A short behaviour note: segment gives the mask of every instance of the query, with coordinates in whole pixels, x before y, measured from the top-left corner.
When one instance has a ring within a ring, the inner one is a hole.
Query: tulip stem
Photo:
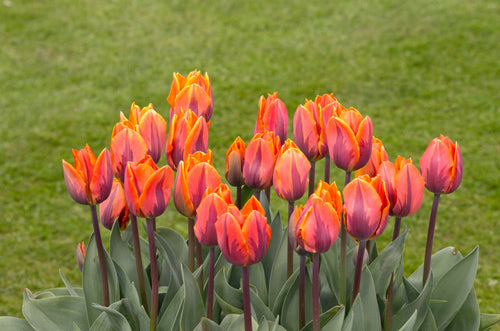
[[[401,223],[401,217],[396,217],[395,219],[395,223],[393,235],[392,240],[393,242],[398,237],[400,233]]]
[[[287,279],[292,275],[293,271],[293,248],[292,248],[290,240],[288,240],[287,255]],[[293,212],[294,208],[294,201],[289,201],[288,204],[288,227],[290,224],[290,218]]]
[[[154,233],[154,219],[147,218],[147,230],[149,246],[150,261],[151,275],[151,302],[150,325],[150,331],[155,331],[156,329],[158,308],[158,289],[159,291],[158,282],[158,271],[156,255],[156,249]]]
[[[351,302],[351,304],[353,304],[355,299],[359,292],[361,277],[363,262],[364,253],[366,248],[366,240],[360,240],[360,241],[358,249],[358,253],[356,263],[355,274],[353,290]]]
[[[243,265],[242,270],[242,285],[243,299],[244,315],[244,319],[245,331],[252,331],[252,327],[251,306],[250,296],[249,283],[249,274],[248,267]]]
[[[319,298],[319,253],[313,253],[313,263],[312,286],[312,299],[313,321],[313,331],[320,331],[320,310],[319,303],[320,305]]]
[[[195,220],[192,218],[188,218],[188,266],[191,272],[194,272],[195,246],[195,241],[194,226]]]
[[[265,193],[267,200],[270,206],[270,200],[271,188],[269,187],[265,189]]]
[[[306,256],[304,255],[300,255],[300,260],[299,281],[299,329],[303,328],[305,324],[305,275],[306,267],[305,269]]]
[[[90,205],[94,233],[98,256],[100,268],[101,279],[103,299],[103,305],[107,307],[109,304],[109,296],[108,285],[107,272],[105,260],[104,250],[101,236],[100,231],[98,218],[96,205]]]
[[[195,236],[196,255],[197,267],[198,268],[202,267],[203,265],[203,255],[202,248],[201,244]],[[200,268],[200,273],[198,279],[198,284],[201,296],[203,297],[203,292],[204,294],[203,287],[204,283],[203,276],[203,268]]]
[[[130,222],[132,229],[133,247],[135,259],[136,268],[138,280],[139,290],[140,288],[141,301],[146,311],[149,311],[147,298],[145,288],[142,259],[141,255],[139,235],[137,219],[136,215],[132,213],[130,215]]]
[[[325,157],[325,162],[324,177],[324,181],[329,184],[330,178],[330,160],[331,160],[329,155],[327,154]]]
[[[385,311],[384,324],[384,331],[390,331],[391,329],[392,315],[393,293],[394,272],[392,272],[387,294],[387,302]]]
[[[344,222],[341,222],[340,232],[341,242],[341,250],[340,273],[340,280],[341,284],[340,291],[340,297],[341,303],[345,304],[347,301],[346,294],[347,296],[346,289],[346,263],[347,239],[347,235]],[[351,171],[346,171],[345,177],[344,188],[350,182],[351,178]]]
[[[427,240],[426,247],[424,265],[423,279],[422,286],[424,286],[427,280],[428,276],[430,272],[433,241],[437,213],[440,194],[435,192],[434,196],[429,223]]]
[[[235,205],[239,208],[237,209],[241,209],[241,202],[242,192],[242,188],[241,186],[237,186],[236,191],[236,200]]]
[[[215,246],[210,246],[209,249],[209,275],[207,287],[207,318],[212,320],[213,302],[214,280],[214,276],[215,256]]]
[[[254,191],[254,195],[256,199],[260,202],[261,190],[257,189]]]
[[[313,194],[315,186],[315,166],[316,162],[314,161],[312,161],[310,162],[311,166],[309,173],[309,184],[308,193],[309,197],[312,193]]]

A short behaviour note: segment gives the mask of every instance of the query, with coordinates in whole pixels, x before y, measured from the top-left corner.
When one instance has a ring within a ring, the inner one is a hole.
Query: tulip
[[[108,198],[100,204],[99,210],[100,214],[100,220],[104,227],[111,230],[113,225],[115,221],[118,221],[119,226],[122,231],[126,229],[130,219],[129,210],[126,203],[124,191],[121,183],[118,179],[114,178],[111,192]]]
[[[306,100],[305,104],[297,107],[293,120],[293,126],[294,140],[298,147],[307,157],[311,161],[316,161],[324,157],[328,152],[325,130],[321,108],[312,101]]]
[[[371,155],[372,143],[372,123],[369,117],[364,118],[355,108],[351,108],[341,113],[339,117],[333,117],[329,119],[326,132],[330,157],[336,165],[338,167],[348,172],[359,169],[367,163]]]
[[[372,150],[370,158],[367,164],[361,168],[355,171],[355,177],[358,177],[367,174],[371,177],[375,177],[378,173],[381,163],[385,161],[389,161],[389,158],[381,141],[373,136],[372,146]]]
[[[254,131],[254,135],[258,133],[263,133],[266,131],[271,131],[280,138],[280,142],[283,143],[287,140],[288,124],[288,113],[285,104],[278,98],[277,91],[272,94],[269,94],[267,100],[262,95],[259,101],[259,106],[258,115]]]
[[[280,137],[275,136],[273,132],[269,131],[264,133],[257,133],[250,141],[245,151],[245,160],[243,168],[243,175],[246,185],[252,189],[261,190],[270,187],[272,183],[274,169],[276,160],[279,153],[280,146]]]
[[[86,247],[84,242],[80,243],[78,243],[76,253],[78,266],[81,272],[82,270],[83,272],[83,266],[85,258],[86,252]]]
[[[137,162],[143,158],[148,152],[148,148],[144,140],[140,134],[131,128],[123,127],[125,128],[114,130],[114,134],[111,139],[110,148],[114,174],[122,182],[124,182],[124,177],[126,168],[128,162]],[[124,123],[120,123],[116,125],[121,125]]]
[[[233,186],[239,187],[244,184],[243,173],[243,168],[245,157],[245,144],[243,140],[238,136],[231,145],[228,150],[226,154],[225,165],[225,176],[229,184]]]
[[[432,140],[420,160],[420,168],[422,176],[425,181],[425,187],[430,191],[439,194],[443,193],[448,194],[456,190],[460,184],[462,177],[463,169],[461,152],[458,143],[453,144],[451,140],[447,137],[440,135],[440,137]]]
[[[84,149],[78,151],[73,149],[73,155],[76,166],[73,166],[64,160],[62,162],[66,186],[71,197],[78,203],[86,205],[95,205],[104,201],[109,195],[111,191],[113,179],[113,170],[109,151],[105,148],[96,159],[90,147],[87,144]]]
[[[179,162],[186,159],[187,155],[192,154],[198,151],[206,152],[208,148],[208,130],[210,126],[210,122],[207,122],[205,118],[201,116],[197,116],[193,111],[181,109],[179,112],[171,117],[170,128],[167,142],[166,153],[167,161],[172,169],[177,170]]]
[[[195,113],[199,117],[204,117],[208,123],[213,113],[213,104],[211,86],[207,72],[203,77],[199,71],[193,71],[185,77],[178,73],[173,73],[173,80],[170,92],[167,100],[171,107],[171,117],[181,111],[181,109],[189,109]]]
[[[170,197],[170,192],[174,179],[173,171],[170,167],[166,166],[158,168],[151,157],[148,155],[137,162],[129,162],[125,174],[124,186],[125,198],[131,213],[139,217],[143,217],[148,219],[152,219],[162,214],[166,210]]]

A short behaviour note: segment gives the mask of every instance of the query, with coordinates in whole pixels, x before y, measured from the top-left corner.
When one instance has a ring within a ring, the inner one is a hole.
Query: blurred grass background
[[[392,161],[398,156],[411,157],[416,164],[432,138],[443,134],[460,143],[464,164],[464,180],[455,193],[441,197],[434,251],[447,246],[457,246],[464,255],[480,244],[480,261],[475,287],[482,313],[498,313],[500,298],[500,255],[496,239],[499,233],[500,129],[499,1],[490,0],[418,0],[407,2],[392,0],[370,1],[250,1],[246,2],[184,1],[147,2],[139,1],[33,1],[1,0],[0,5],[0,106],[1,112],[0,128],[0,315],[21,316],[22,294],[25,287],[33,291],[63,285],[58,274],[59,267],[74,284],[81,283],[75,253],[77,242],[87,241],[92,230],[88,207],[75,204],[66,192],[60,159],[72,162],[71,148],[82,149],[87,142],[96,153],[108,146],[111,132],[121,110],[127,115],[133,101],[144,107],[151,101],[156,110],[168,118],[169,105],[166,101],[174,71],[186,74],[194,69],[208,72],[212,83],[214,107],[209,139],[216,167],[223,173],[225,151],[238,134],[248,143],[252,135],[260,96],[276,91],[287,106],[291,120],[296,107],[319,94],[332,93],[347,107],[352,106],[373,119],[375,135],[383,142]],[[421,210],[402,224],[410,229],[405,250],[407,274],[422,264],[432,195],[426,192]],[[186,222],[171,205],[158,224],[185,232]],[[378,244],[387,243],[392,233],[392,223]],[[287,210],[274,195],[272,199],[274,209]],[[339,170],[333,169],[334,176],[344,177]],[[319,161],[317,179],[323,172]]]

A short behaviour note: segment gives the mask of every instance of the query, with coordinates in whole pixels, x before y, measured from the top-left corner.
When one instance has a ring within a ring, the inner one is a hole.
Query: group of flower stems
[[[305,275],[306,257],[312,254],[313,330],[320,330],[319,283],[319,254],[327,252],[340,235],[341,245],[341,303],[346,303],[346,254],[347,232],[359,245],[357,256],[352,303],[359,292],[363,260],[367,243],[383,233],[390,215],[395,217],[394,240],[399,234],[402,217],[413,215],[421,205],[424,187],[434,193],[424,265],[423,284],[428,277],[439,194],[453,192],[461,182],[462,162],[458,144],[443,136],[432,140],[420,160],[420,171],[407,159],[400,156],[394,162],[390,161],[381,141],[373,136],[372,121],[353,108],[344,108],[332,94],[325,94],[298,106],[293,117],[293,140],[288,138],[288,111],[276,93],[261,97],[253,136],[248,145],[238,136],[226,152],[225,175],[227,183],[235,188],[236,196],[233,200],[230,188],[224,183],[212,163],[212,153],[208,146],[208,132],[213,109],[212,91],[208,75],[193,70],[186,77],[175,72],[168,100],[170,106],[168,138],[166,121],[151,105],[141,108],[133,102],[128,119],[122,112],[111,134],[110,149],[104,149],[96,158],[88,144],[83,150],[73,150],[74,166],[63,160],[64,177],[68,191],[76,202],[90,206],[102,280],[103,304],[109,306],[108,284],[99,222],[109,230],[116,221],[123,231],[129,224],[132,228],[133,245],[142,304],[150,314],[151,330],[156,330],[158,307],[158,271],[155,242],[156,218],[166,210],[172,191],[175,208],[188,219],[189,268],[192,272],[203,264],[202,245],[209,246],[209,270],[206,303],[206,316],[212,319],[215,247],[219,246],[222,254],[229,263],[242,268],[242,283],[245,329],[251,330],[251,316],[248,266],[259,262],[266,254],[271,236],[270,226],[259,200],[262,190],[269,201],[271,185],[280,198],[288,201],[288,276],[292,275],[294,250],[299,256],[300,327],[305,326]],[[147,302],[139,240],[137,217],[146,218],[151,266],[151,302]],[[345,180],[342,194],[330,180],[330,161],[345,172]],[[315,183],[315,164],[325,158],[324,180]],[[255,190],[255,195],[245,202],[241,195],[243,185]],[[391,298],[389,294],[385,322],[390,328]],[[77,252],[81,268],[86,247],[79,244]],[[294,205],[307,191],[309,196],[305,205]],[[161,167],[157,165],[165,152],[167,164]],[[203,295],[203,273],[198,280]]]

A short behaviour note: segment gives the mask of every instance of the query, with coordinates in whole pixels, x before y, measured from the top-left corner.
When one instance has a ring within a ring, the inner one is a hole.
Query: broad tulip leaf
[[[95,239],[93,234],[92,234],[87,247],[83,270],[83,290],[85,299],[88,321],[92,325],[101,313],[91,305],[95,303],[103,305],[102,284],[100,273],[100,268]],[[113,261],[105,249],[104,252],[108,281],[109,299],[111,304],[119,299],[119,284]]]
[[[105,307],[100,305],[94,304],[93,306],[98,310],[102,312],[91,326],[90,331],[132,331],[132,330],[127,320],[121,313],[111,307],[117,307],[118,301],[109,307]]]
[[[60,276],[64,283],[68,291],[71,296],[82,296],[83,294],[83,292],[81,293],[82,295],[79,295],[73,288],[69,282],[64,275],[61,269],[59,269],[59,272]]]
[[[478,262],[478,247],[477,247],[463,259],[455,265],[437,281],[431,297],[432,300],[446,300],[445,304],[431,304],[431,309],[434,315],[437,326],[439,330],[443,330],[453,319],[464,303],[473,285],[476,273]]]
[[[268,300],[266,280],[264,270],[262,263],[261,262],[248,266],[249,276],[249,281],[250,285],[254,285],[256,292],[263,303],[267,305]]]
[[[297,276],[294,281],[287,294],[283,303],[280,316],[281,320],[281,324],[289,331],[295,331],[300,329],[298,328],[299,322],[299,277]],[[305,280],[305,322],[312,320],[312,285],[311,281],[307,272],[306,271]]]
[[[162,236],[157,233],[155,235],[155,243],[161,258],[159,262],[161,261],[159,268],[161,273],[160,276],[159,283],[163,285],[174,286],[178,289],[182,283],[182,272],[181,261],[176,257],[177,252],[174,249],[172,243],[170,243]],[[170,281],[170,283],[166,282]]]
[[[428,308],[426,316],[420,328],[420,330],[427,331],[438,331],[437,325],[431,310],[432,309]]]
[[[280,246],[281,239],[283,235],[283,228],[280,213],[278,212],[275,216],[270,225],[271,229],[271,237],[266,255],[264,257],[261,261],[264,269],[266,282],[266,287],[270,286],[269,285],[270,279],[272,269],[276,259],[276,255]],[[266,211],[266,216],[268,211],[264,208]],[[269,223],[270,218],[268,218]]]
[[[479,329],[480,331],[487,330],[492,326],[500,322],[500,314],[480,314],[480,325]]]
[[[184,302],[183,306],[181,310],[181,317],[180,326],[181,330],[193,330],[199,322],[204,314],[205,308],[199,291],[197,282],[188,268],[185,264],[182,264],[182,271],[183,285],[185,290],[184,293]]]
[[[0,316],[0,329],[6,331],[36,331],[33,328],[26,320],[18,318],[6,316]]]
[[[282,309],[283,304],[287,295],[291,288],[297,280],[299,275],[299,269],[296,269],[293,274],[289,277],[281,289],[274,302],[274,304],[272,308],[272,311],[274,315],[279,315]]]
[[[188,265],[188,247],[184,238],[180,234],[173,230],[169,228],[162,227],[158,227],[157,234],[165,240],[169,245],[173,251],[176,257],[176,259],[179,263],[183,263]]]
[[[199,324],[195,327],[193,331],[222,331],[222,329],[218,324],[211,320],[203,316]]]
[[[410,317],[410,318],[406,320],[405,324],[401,326],[402,327],[396,330],[400,331],[412,331],[417,329],[415,326],[417,318],[418,311],[414,311],[414,312]],[[391,327],[392,329],[392,324]]]
[[[25,290],[24,294],[22,311],[25,318],[35,329],[40,330],[54,331],[61,330],[61,331],[73,329],[73,322],[82,330],[87,330],[89,326],[85,312],[85,301],[83,297],[67,296],[58,296],[39,298],[28,290]]]
[[[459,331],[478,330],[480,325],[480,315],[479,308],[474,289],[472,288],[466,300],[452,321],[447,327],[444,331]]]
[[[363,326],[365,325],[364,318],[363,305],[361,296],[358,295],[355,300],[347,316],[344,321],[342,328],[342,331],[355,331],[364,330]]]
[[[225,331],[237,331],[241,330],[243,331],[245,329],[244,324],[244,315],[242,314],[228,314],[223,320],[220,325],[221,329]],[[252,318],[252,330],[257,330],[259,326],[257,322]]]
[[[262,317],[260,321],[259,326],[257,330],[258,331],[269,331],[269,326],[268,321],[264,318],[266,317]]]
[[[320,325],[322,329],[327,330],[339,330],[342,325],[343,321],[344,308],[340,306],[336,306],[321,314],[320,317]],[[305,325],[300,331],[313,331],[313,322],[311,321]],[[340,324],[338,324],[339,320],[333,321],[330,325],[330,322],[338,315],[343,317],[340,321]]]
[[[159,315],[157,327],[158,330],[179,330],[179,325],[181,310],[184,298],[184,285],[178,291],[173,298],[168,304],[166,309],[161,316]]]
[[[364,329],[373,331],[377,330],[381,330],[380,314],[376,295],[376,291],[373,279],[369,269],[365,266],[362,271],[360,288],[359,295],[360,296],[363,308],[364,325]]]

